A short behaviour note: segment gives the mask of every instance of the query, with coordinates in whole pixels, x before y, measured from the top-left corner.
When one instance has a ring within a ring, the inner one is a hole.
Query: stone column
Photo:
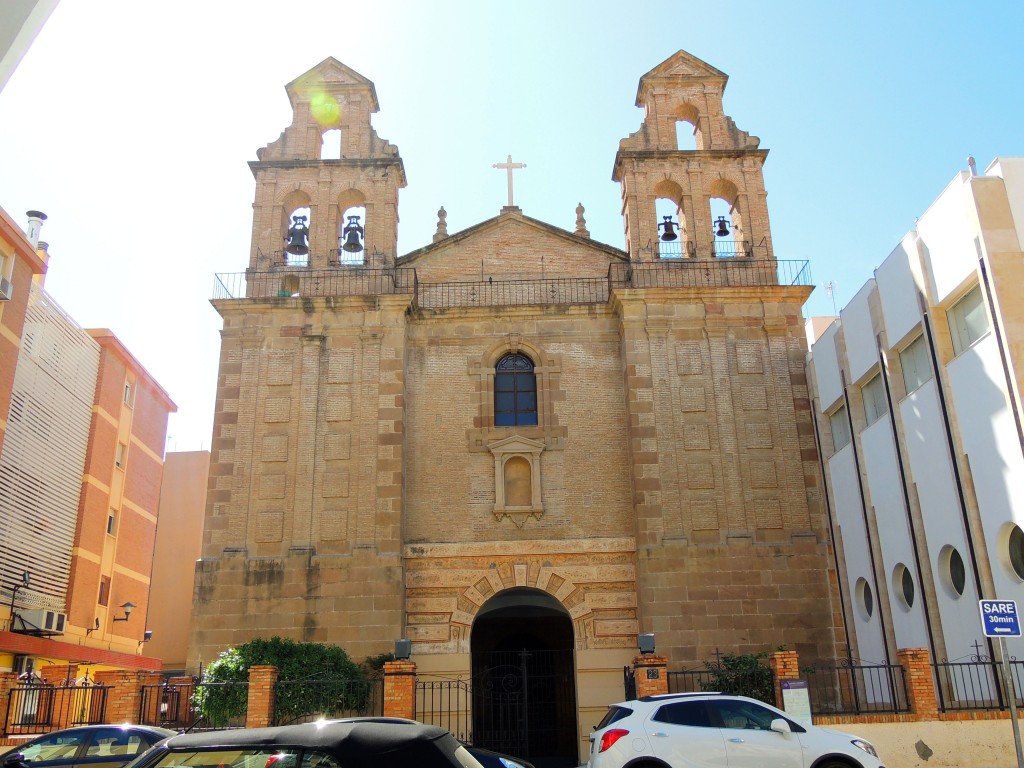
[[[410,660],[385,662],[384,667],[384,676],[383,713],[385,717],[397,717],[411,719],[415,719],[415,690],[417,665]]]
[[[784,709],[781,681],[800,679],[798,654],[794,651],[776,651],[769,656],[769,665],[773,673],[775,696],[775,704],[778,708]]]
[[[633,664],[636,687],[636,694],[638,698],[651,695],[668,694],[667,663],[667,657],[651,654],[645,654],[635,658]]]
[[[931,665],[930,654],[926,648],[904,648],[897,651],[897,661],[903,668],[908,704],[911,713],[921,715],[938,715],[938,706]]]
[[[275,666],[250,666],[249,673],[249,682],[246,721],[246,728],[269,727],[273,722],[275,688],[278,677],[278,671]]]

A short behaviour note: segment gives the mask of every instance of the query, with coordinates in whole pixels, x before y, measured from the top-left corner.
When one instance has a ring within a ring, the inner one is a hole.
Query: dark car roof
[[[166,748],[173,750],[224,747],[303,747],[338,750],[352,757],[370,757],[402,747],[408,747],[449,738],[454,742],[448,731],[442,728],[418,723],[386,722],[332,722],[325,722],[266,728],[217,731],[173,736],[165,742]]]

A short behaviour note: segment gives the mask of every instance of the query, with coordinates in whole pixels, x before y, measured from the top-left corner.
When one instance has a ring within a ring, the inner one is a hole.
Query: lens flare
[[[336,99],[329,94],[322,91],[316,91],[311,94],[310,103],[310,108],[312,116],[320,126],[331,126],[336,125],[341,115],[341,108]]]

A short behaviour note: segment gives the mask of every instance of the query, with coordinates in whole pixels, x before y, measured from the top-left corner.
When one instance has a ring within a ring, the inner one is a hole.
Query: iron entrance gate
[[[472,742],[476,746],[523,757],[540,765],[577,765],[576,711],[573,654],[571,650],[496,652],[474,655],[472,687],[473,705]]]

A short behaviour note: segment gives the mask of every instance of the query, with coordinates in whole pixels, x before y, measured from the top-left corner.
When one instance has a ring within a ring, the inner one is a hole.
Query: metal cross
[[[510,153],[507,158],[506,162],[492,165],[494,168],[507,170],[508,195],[508,207],[513,207],[513,170],[525,168],[526,164],[513,162]]]

